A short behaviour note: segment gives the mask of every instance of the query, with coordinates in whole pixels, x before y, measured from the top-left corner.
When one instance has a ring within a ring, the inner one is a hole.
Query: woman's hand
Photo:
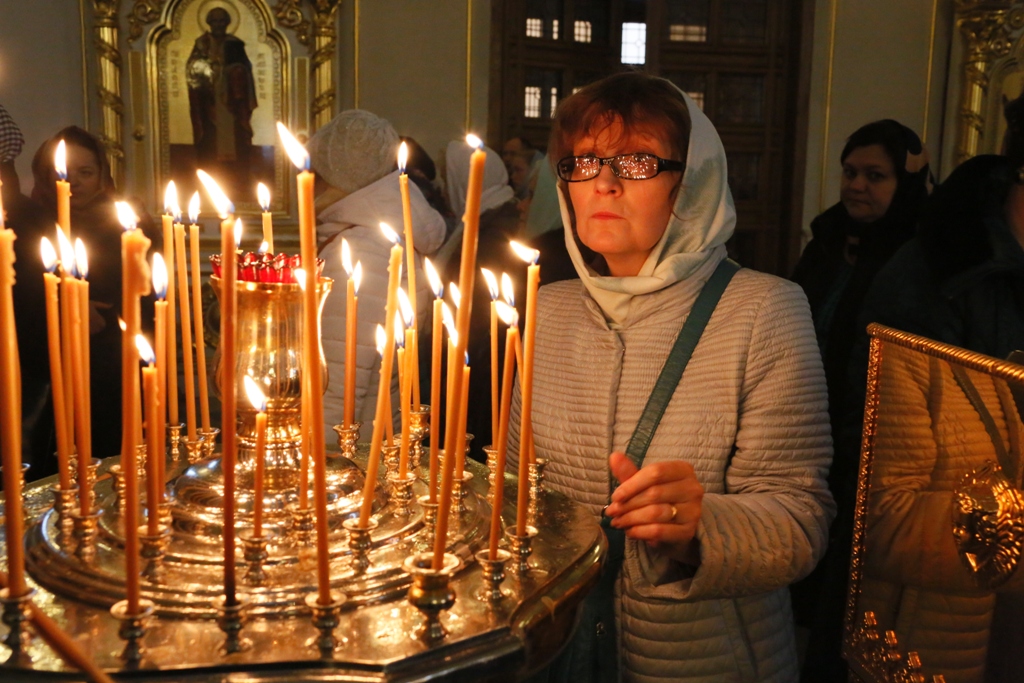
[[[664,544],[663,551],[677,561],[692,565],[699,565],[699,548],[695,537],[702,507],[703,488],[697,480],[692,465],[683,461],[669,461],[648,464],[638,469],[624,453],[614,452],[609,459],[611,471],[621,484],[613,494],[605,514],[612,518],[612,527],[625,529],[628,538],[645,541],[654,548]]]

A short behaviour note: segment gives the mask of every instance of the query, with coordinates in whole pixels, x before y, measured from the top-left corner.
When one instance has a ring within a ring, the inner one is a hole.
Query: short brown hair
[[[613,75],[588,85],[563,101],[557,108],[549,144],[549,157],[552,164],[572,154],[575,143],[584,136],[598,132],[616,120],[621,120],[624,134],[645,130],[665,138],[677,159],[685,163],[691,128],[691,120],[685,99],[681,91],[667,80],[636,71],[630,71]]]

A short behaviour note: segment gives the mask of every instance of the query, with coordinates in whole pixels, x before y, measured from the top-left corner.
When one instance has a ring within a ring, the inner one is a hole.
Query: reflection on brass
[[[105,146],[114,183],[120,187],[123,183],[123,164],[124,156],[122,122],[124,104],[122,99],[120,77],[122,62],[119,46],[119,27],[118,14],[120,10],[120,0],[93,0],[94,8],[95,47],[99,61],[98,68],[99,75],[98,94],[101,107],[103,126],[98,136]]]
[[[408,601],[424,616],[424,622],[414,633],[426,642],[431,643],[446,637],[448,631],[440,620],[441,612],[452,609],[456,596],[450,585],[452,576],[460,567],[461,563],[458,557],[449,553],[444,554],[441,568],[435,570],[432,566],[433,556],[431,552],[411,556],[404,562],[404,569],[412,576],[412,583],[408,591]]]
[[[965,565],[971,572],[979,587],[992,590],[1000,586],[1010,579],[1018,567],[1024,535],[1024,499],[996,462],[990,461],[982,467],[965,475],[954,493],[953,534],[958,552]]]
[[[135,612],[129,612],[128,600],[123,600],[114,604],[110,610],[111,615],[121,623],[118,629],[118,636],[126,643],[119,657],[125,661],[129,668],[135,668],[143,660],[145,653],[143,641],[154,612],[154,604],[149,600],[139,600],[139,610]]]
[[[956,165],[978,154],[986,132],[984,112],[994,63],[1009,54],[1019,31],[1024,25],[1024,9],[1019,8],[1011,9],[1012,0],[955,0],[956,24],[964,41],[963,76],[958,126]],[[989,149],[995,151],[995,146],[985,145]],[[995,135],[994,129],[988,133]]]
[[[331,592],[330,601],[326,606],[320,603],[318,594],[312,593],[306,596],[306,603],[311,612],[313,625],[321,634],[307,644],[314,644],[323,656],[328,656],[339,646],[339,641],[333,633],[340,623],[340,611],[347,597],[342,594]]]
[[[879,634],[877,621],[873,612],[865,611],[860,627],[855,629],[849,641],[850,646],[856,656],[856,662],[860,665],[858,674],[868,677],[868,680],[880,683],[925,683],[926,679],[921,672],[921,663],[917,652],[909,652],[905,659],[900,651],[896,633],[891,630],[886,631],[883,637]]]

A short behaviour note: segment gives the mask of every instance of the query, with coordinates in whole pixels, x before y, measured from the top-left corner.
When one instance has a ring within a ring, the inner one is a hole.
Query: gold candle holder
[[[146,444],[136,446],[136,455],[137,481],[139,482],[141,491],[147,490],[146,488],[142,488],[142,482],[148,478],[148,469],[147,465],[148,459],[148,450]]]
[[[168,456],[172,462],[177,462],[181,455],[180,446],[182,439],[182,432],[186,425],[183,422],[178,424],[168,424],[166,428],[168,441]]]
[[[97,458],[93,458],[87,467],[87,476],[86,489],[88,493],[88,503],[90,508],[95,508],[96,504],[96,496],[95,487],[98,476],[98,470],[101,464],[101,460]],[[81,486],[81,481],[78,485]]]
[[[473,473],[464,470],[461,480],[455,478],[453,482],[452,497],[453,501],[453,511],[456,515],[460,515],[467,510],[465,502],[469,494],[470,488],[470,483],[473,478]]]
[[[331,591],[331,602],[327,605],[322,605],[319,601],[319,596],[316,592],[305,595],[305,603],[310,608],[313,626],[320,632],[318,636],[307,641],[307,646],[315,646],[320,652],[322,657],[328,657],[339,645],[339,639],[333,634],[340,622],[340,610],[346,600],[346,596],[335,591]]]
[[[400,435],[396,435],[393,446],[382,445],[382,455],[385,472],[385,479],[389,478],[393,474],[397,474],[399,468],[400,452]]]
[[[238,534],[244,546],[243,555],[247,567],[244,579],[249,585],[258,586],[264,585],[267,580],[267,574],[264,568],[265,563],[269,556],[267,548],[272,535],[268,530],[264,530],[262,535],[254,536],[251,530]]]
[[[417,479],[416,474],[412,471],[408,471],[403,479],[397,472],[388,476],[388,481],[391,488],[391,497],[397,507],[397,511],[404,516],[409,516],[411,513],[411,506],[413,498],[412,488]]]
[[[148,525],[139,525],[140,556],[145,563],[141,576],[153,584],[164,584],[166,574],[164,564],[165,553],[171,537],[170,529],[162,524],[157,534],[148,534]]]
[[[482,549],[475,554],[475,558],[481,566],[484,584],[474,596],[479,600],[493,604],[512,594],[510,590],[500,588],[505,576],[505,565],[512,559],[512,555],[508,550],[498,549],[494,560],[490,559],[489,549]]]
[[[292,518],[292,525],[290,531],[292,537],[295,543],[301,547],[311,546],[313,534],[315,527],[314,512],[311,507],[301,508],[296,504],[290,507]]]
[[[421,404],[418,409],[411,410],[410,415],[410,470],[414,472],[419,471],[423,453],[422,442],[429,432],[430,426],[430,406],[425,404]]]
[[[216,439],[220,432],[220,428],[212,427],[211,428],[198,430],[198,434],[203,438],[202,447],[202,459],[212,459],[214,455],[216,446]]]
[[[170,529],[173,523],[172,505],[168,499],[162,498],[158,505],[158,520],[160,525],[165,528]]]
[[[349,532],[349,547],[352,554],[351,564],[355,574],[365,573],[370,564],[368,553],[372,546],[371,532],[377,528],[377,521],[369,519],[366,528],[360,528],[358,517],[353,517],[343,521],[343,527]]]
[[[407,595],[410,604],[424,615],[424,623],[416,629],[415,635],[429,644],[444,638],[447,632],[440,619],[441,612],[451,609],[454,604],[456,596],[450,585],[451,577],[460,565],[460,560],[453,554],[445,553],[441,570],[432,569],[433,554],[428,552],[407,557],[402,567],[411,575],[412,582]]]
[[[58,527],[64,530],[70,529],[72,525],[72,521],[70,515],[75,508],[79,495],[79,490],[77,486],[73,486],[67,489],[61,489],[59,484],[54,484],[52,488],[54,496],[54,510],[56,511],[58,519]]]
[[[492,445],[483,447],[486,457],[486,463],[488,471],[488,489],[487,498],[488,502],[493,503],[495,491],[497,460],[497,448]]]
[[[516,525],[511,525],[506,528],[505,533],[509,541],[513,561],[510,567],[510,572],[521,580],[534,569],[530,565],[530,556],[532,552],[532,541],[538,535],[538,530],[532,526],[527,526],[525,534],[521,536],[516,533]]]
[[[195,464],[201,461],[205,455],[206,436],[200,434],[196,439],[192,440],[186,439],[182,439],[185,447],[186,459],[188,464]]]
[[[72,535],[76,542],[75,555],[78,559],[87,564],[91,564],[95,558],[96,546],[96,541],[98,534],[98,522],[103,510],[94,509],[90,514],[85,515],[75,512],[71,513],[73,528]]]
[[[243,629],[248,616],[248,602],[242,595],[236,595],[235,604],[231,605],[226,604],[226,596],[220,596],[213,601],[218,613],[217,621],[219,629],[225,633],[226,639],[220,650],[221,654],[226,655],[236,654],[248,651],[252,646],[251,641],[241,635]]]
[[[539,457],[528,466],[528,473],[529,491],[531,504],[535,504],[538,500],[543,489],[544,471],[547,464],[547,460]]]
[[[423,530],[421,536],[421,542],[416,545],[426,551],[432,548],[436,531],[436,525],[439,505],[436,501],[431,504],[429,494],[418,497],[417,501],[421,507],[423,514]]]
[[[142,642],[146,634],[148,626],[155,609],[154,603],[143,598],[139,603],[139,611],[135,613],[128,613],[128,600],[123,600],[116,603],[110,608],[111,615],[120,622],[118,636],[125,642],[125,646],[119,657],[134,668],[142,661],[145,651]]]
[[[29,603],[36,593],[36,589],[30,588],[23,596],[11,597],[9,589],[5,588],[0,591],[0,604],[2,604],[2,612],[0,620],[10,629],[2,642],[10,648],[15,659],[24,659],[27,655],[27,649],[31,641],[31,633],[26,627],[26,623],[29,617],[28,611]]]
[[[360,432],[361,422],[354,422],[347,428],[340,424],[332,426],[338,437],[338,446],[342,456],[351,459],[355,456]]]
[[[115,495],[115,510],[120,514],[124,508],[125,488],[126,487],[123,470],[119,464],[114,464],[108,470],[112,478],[113,484],[113,488]]]

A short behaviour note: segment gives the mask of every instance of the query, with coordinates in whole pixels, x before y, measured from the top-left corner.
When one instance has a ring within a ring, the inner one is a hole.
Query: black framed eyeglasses
[[[680,161],[664,159],[648,153],[632,153],[603,158],[592,155],[578,156],[569,156],[560,160],[557,165],[557,173],[560,178],[568,182],[580,182],[595,178],[600,172],[602,166],[608,165],[617,178],[629,180],[643,180],[653,178],[663,171],[685,171],[685,165]]]

